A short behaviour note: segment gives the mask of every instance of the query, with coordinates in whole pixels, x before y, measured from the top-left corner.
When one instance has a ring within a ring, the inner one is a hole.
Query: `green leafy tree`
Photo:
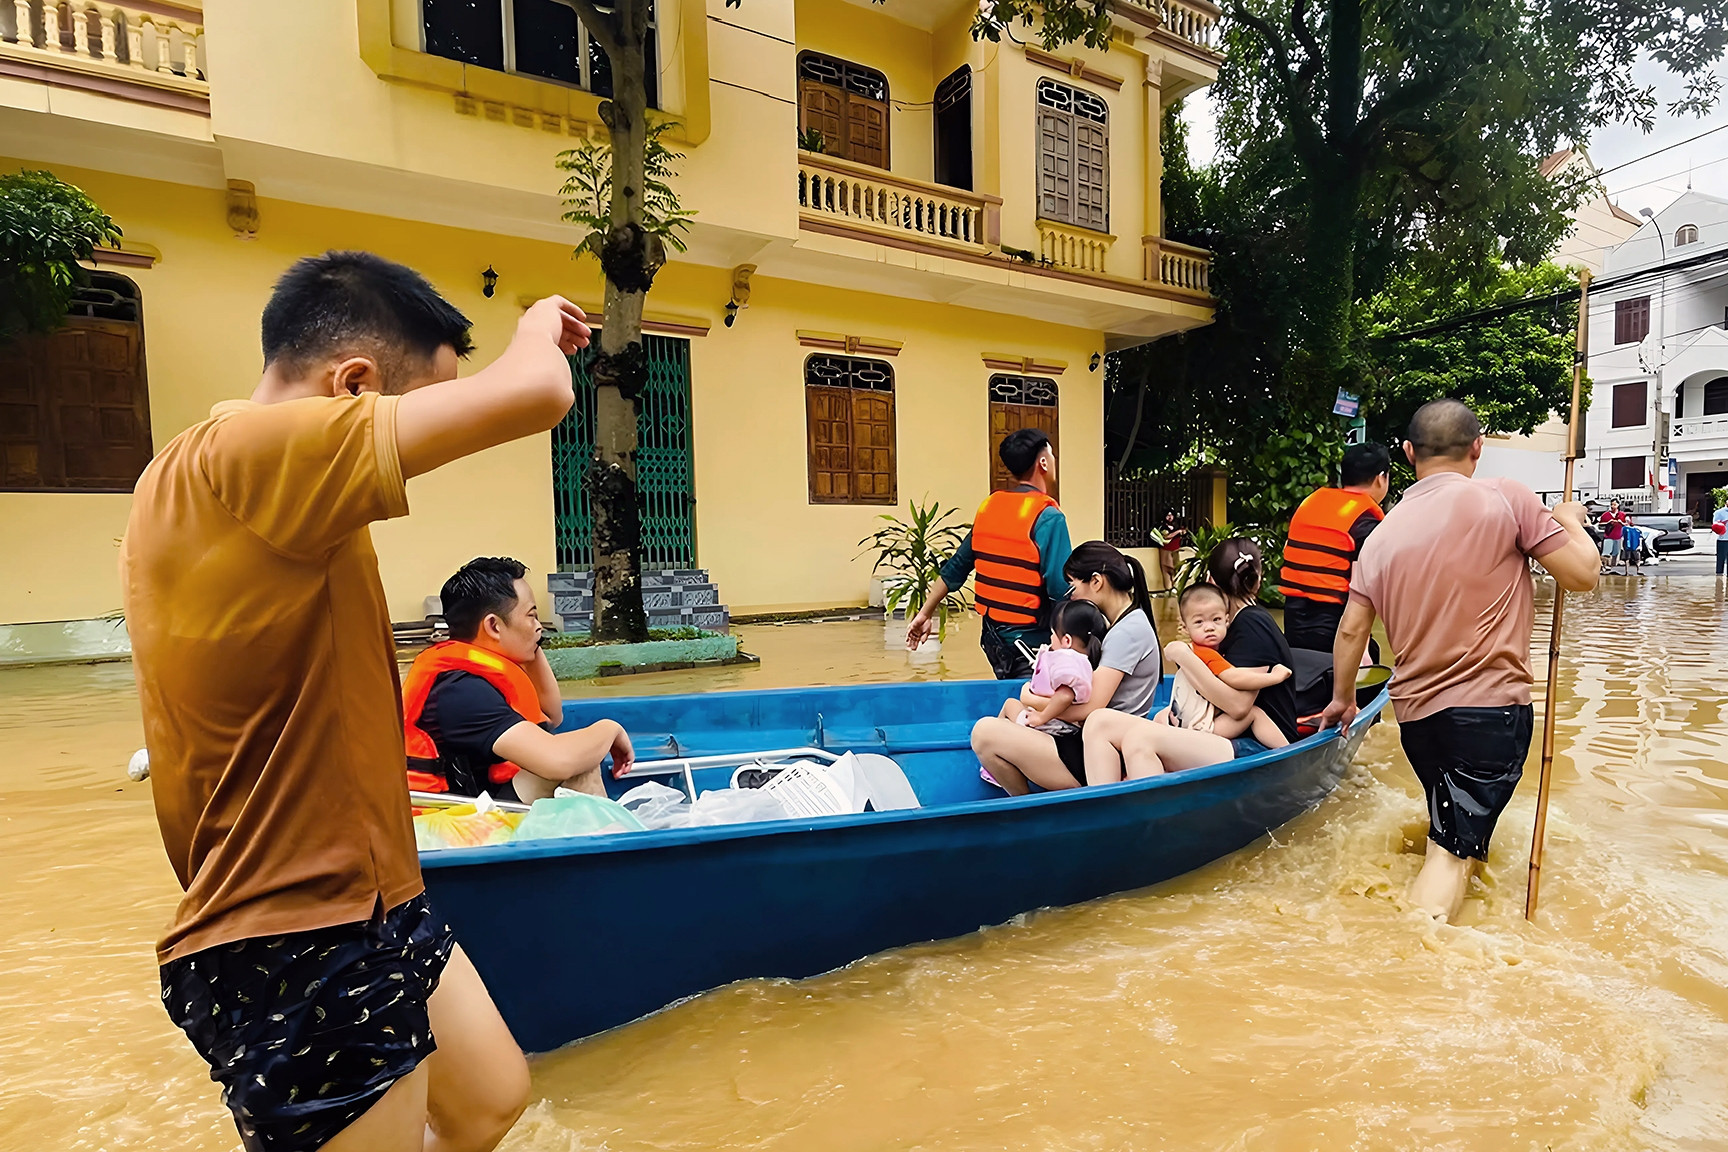
[[[83,191],[44,171],[24,171],[0,176],[0,343],[26,333],[52,331],[62,325],[76,288],[89,280],[79,261],[91,259],[97,247],[116,246],[122,232]]]

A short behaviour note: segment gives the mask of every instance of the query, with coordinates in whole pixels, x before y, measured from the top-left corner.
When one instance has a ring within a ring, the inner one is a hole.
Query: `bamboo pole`
[[[1555,737],[1557,688],[1565,593],[1556,581],[1549,644],[1539,786],[1529,865],[1525,914],[1527,920],[1533,920],[1538,902],[1547,813],[1551,784]],[[1588,269],[1579,269],[1579,301],[1570,411],[1563,488],[1563,503],[1573,500],[1575,461],[1582,453],[1580,441],[1580,417],[1582,384],[1587,362],[1588,342],[1588,292],[1591,276]]]

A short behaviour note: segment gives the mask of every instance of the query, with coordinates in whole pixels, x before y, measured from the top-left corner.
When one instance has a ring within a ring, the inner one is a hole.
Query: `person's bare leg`
[[[1027,706],[1020,698],[1010,698],[1004,701],[1002,709],[998,712],[998,717],[1005,720],[1014,721]]]
[[[429,1072],[427,1061],[422,1061],[412,1072],[394,1082],[383,1096],[347,1127],[321,1146],[321,1152],[422,1152],[426,1143],[427,1099]]]
[[[426,1091],[425,1152],[490,1152],[503,1138],[527,1105],[530,1086],[527,1063],[471,962],[459,946],[454,951],[428,1006],[436,1049],[423,1064],[431,1072]]]
[[[1092,712],[1082,727],[1082,736],[1087,784],[1093,786],[1118,782],[1123,779],[1123,760],[1121,749],[1132,722],[1138,719],[1126,713],[1107,708]]]
[[[1290,742],[1276,723],[1257,705],[1250,713],[1248,719],[1250,732],[1254,739],[1269,749],[1286,747]]]
[[[1424,865],[1408,891],[1410,901],[1436,919],[1445,922],[1455,921],[1461,909],[1475,865],[1474,859],[1456,857],[1431,839],[1428,843]]]
[[[977,721],[972,731],[971,746],[982,764],[1010,795],[1021,795],[1027,791],[1029,779],[1047,790],[1060,790],[1079,786],[1077,782],[1062,762],[1052,736],[999,717],[988,717]]]
[[[1129,729],[1123,740],[1122,750],[1127,779],[1137,779],[1166,772],[1174,772],[1226,762],[1233,758],[1234,752],[1229,740],[1217,734],[1157,725],[1142,721]]]

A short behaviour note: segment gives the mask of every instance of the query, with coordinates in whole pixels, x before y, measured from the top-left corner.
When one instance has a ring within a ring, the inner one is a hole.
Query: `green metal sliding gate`
[[[694,568],[693,489],[690,441],[690,396],[689,341],[676,338],[644,334],[643,340],[648,360],[648,383],[639,399],[637,473],[643,569]],[[576,397],[572,409],[552,433],[556,560],[560,571],[576,571],[590,568],[592,517],[585,480],[594,446],[595,393],[591,378],[594,350],[586,349],[571,358]]]

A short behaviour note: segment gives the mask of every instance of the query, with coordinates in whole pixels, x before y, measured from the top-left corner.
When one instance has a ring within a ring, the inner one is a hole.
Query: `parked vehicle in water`
[[[1653,552],[1658,555],[1667,553],[1691,550],[1696,546],[1691,534],[1692,526],[1692,517],[1684,514],[1636,514],[1632,518],[1634,524],[1653,533],[1654,537],[1650,542]]]
[[[429,896],[479,971],[517,1041],[529,1052],[546,1052],[740,978],[808,978],[888,948],[961,935],[1042,907],[1067,905],[1168,880],[1233,852],[1319,803],[1334,788],[1388,697],[1379,681],[1357,689],[1363,709],[1350,729],[1325,731],[1282,748],[1215,765],[1110,785],[1008,798],[982,781],[968,739],[975,718],[993,713],[1013,685],[980,680],[567,701],[562,726],[579,727],[605,715],[626,725],[641,757],[624,780],[607,781],[614,793],[648,778],[680,782],[689,791],[727,788],[738,754],[770,749],[884,754],[898,763],[920,806],[847,815],[621,833],[424,851],[420,862]],[[572,957],[592,966],[593,979],[569,979]]]

